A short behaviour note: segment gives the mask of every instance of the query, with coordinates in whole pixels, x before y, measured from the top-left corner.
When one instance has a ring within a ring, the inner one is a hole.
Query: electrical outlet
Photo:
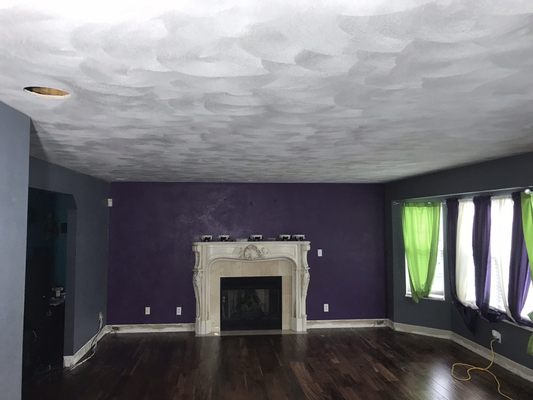
[[[492,338],[496,340],[499,343],[503,342],[502,341],[502,337],[500,332],[495,330],[492,330]]]
[[[151,313],[151,308],[148,306],[146,306],[145,309],[145,315],[150,315]]]
[[[322,257],[323,255],[323,250],[321,249],[317,249],[317,255],[318,257]]]
[[[324,313],[325,311],[326,313],[329,312],[329,304],[325,303],[323,306]]]
[[[182,307],[178,307],[180,306],[176,307],[176,315],[180,316],[181,314],[182,316]]]

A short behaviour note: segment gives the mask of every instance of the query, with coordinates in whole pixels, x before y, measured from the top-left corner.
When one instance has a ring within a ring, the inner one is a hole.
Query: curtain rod
[[[524,186],[522,187],[517,187],[479,191],[465,192],[450,194],[430,196],[410,198],[399,200],[393,200],[392,203],[394,205],[399,205],[406,202],[410,202],[439,201],[443,201],[449,198],[460,197],[464,198],[477,196],[482,195],[494,195],[508,193],[512,193],[518,191],[524,191],[527,195],[533,191],[533,186]]]

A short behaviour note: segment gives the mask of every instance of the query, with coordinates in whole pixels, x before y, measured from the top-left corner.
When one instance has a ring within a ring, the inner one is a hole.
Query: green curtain
[[[525,243],[526,245],[531,273],[531,277],[533,280],[533,196],[529,194],[522,193],[521,200],[522,218]]]
[[[437,257],[440,227],[440,219],[441,205],[438,201],[428,203],[404,203],[402,211],[402,220],[404,244],[413,300],[418,303],[420,299],[429,295],[434,277]]]

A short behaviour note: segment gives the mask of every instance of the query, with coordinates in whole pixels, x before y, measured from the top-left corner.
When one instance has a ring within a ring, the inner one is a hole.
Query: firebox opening
[[[221,324],[221,330],[276,330],[282,328],[282,300],[281,296],[282,280],[281,276],[273,276],[271,277],[253,277],[221,278],[221,301],[220,306],[221,314],[220,318]]]

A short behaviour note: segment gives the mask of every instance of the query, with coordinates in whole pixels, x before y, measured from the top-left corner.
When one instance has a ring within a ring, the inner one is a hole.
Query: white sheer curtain
[[[490,298],[489,305],[493,308],[503,311],[512,319],[508,303],[508,293],[510,266],[513,216],[513,201],[511,197],[496,197],[491,199],[491,239],[490,243],[491,261],[491,275]]]
[[[475,272],[473,256],[472,240],[474,213],[475,209],[474,204],[472,199],[461,199],[459,202],[456,247],[456,285],[458,298],[465,306],[469,306],[473,308],[477,308],[475,301]]]

